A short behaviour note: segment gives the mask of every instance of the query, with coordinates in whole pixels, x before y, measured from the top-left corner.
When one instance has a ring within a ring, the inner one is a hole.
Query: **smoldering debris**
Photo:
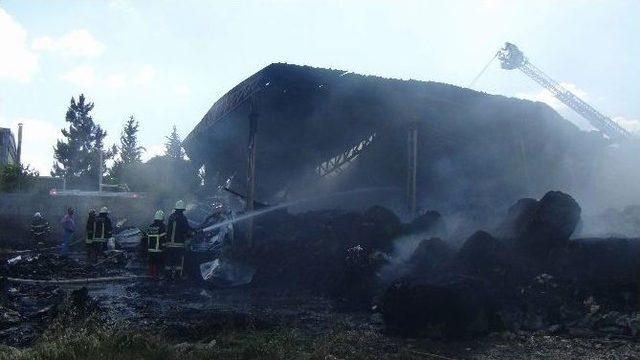
[[[201,279],[217,286],[226,287],[231,287],[249,284],[252,280],[255,273],[256,269],[250,266],[237,262],[226,259],[221,259],[217,258],[212,261],[200,264]]]
[[[572,238],[580,220],[580,205],[568,194],[551,192],[539,199],[524,199],[515,203],[496,227],[475,231],[459,247],[452,241],[446,215],[430,211],[405,224],[390,210],[377,206],[361,212],[331,210],[292,214],[283,210],[270,212],[254,219],[254,235],[250,242],[244,239],[242,222],[238,225],[235,241],[221,240],[216,256],[192,266],[198,277],[184,283],[138,281],[117,285],[107,283],[89,290],[88,296],[95,299],[98,308],[108,312],[112,319],[126,319],[137,326],[161,326],[171,334],[198,333],[206,327],[206,319],[237,318],[273,323],[274,310],[299,295],[309,307],[322,300],[322,314],[329,314],[337,310],[381,319],[386,333],[406,336],[450,339],[473,338],[494,332],[536,331],[557,334],[598,334],[632,339],[639,336],[637,270],[640,264],[640,239]],[[15,283],[4,279],[1,307],[0,339],[3,343],[23,346],[31,343],[54,324],[63,321],[59,305],[69,293],[69,287]],[[106,260],[96,265],[45,253],[30,252],[3,255],[3,275],[28,279],[79,278],[106,276],[141,275],[143,270],[135,250],[117,251],[127,261]],[[297,318],[295,309],[286,308],[286,313]],[[256,306],[270,310],[255,314]]]
[[[510,209],[503,223],[497,230],[504,237],[496,237],[485,231],[479,231],[471,236],[452,257],[450,249],[441,241],[434,239],[425,240],[421,245],[432,249],[430,256],[416,250],[411,271],[396,281],[386,290],[382,300],[385,319],[389,331],[404,335],[471,336],[492,331],[545,330],[551,329],[600,331],[603,327],[595,325],[594,319],[610,312],[625,314],[621,323],[630,324],[637,307],[637,270],[639,265],[640,243],[639,239],[570,239],[580,219],[580,207],[569,195],[551,191],[539,201],[527,199],[519,201]],[[630,334],[636,332],[628,325],[623,332]],[[597,310],[585,303],[598,304]],[[436,260],[434,254],[440,254]]]
[[[322,293],[337,293],[344,287],[345,270],[349,267],[348,250],[360,246],[365,252],[366,261],[379,263],[393,247],[393,240],[402,234],[402,224],[398,217],[388,209],[377,206],[363,212],[317,211],[294,215],[284,212],[273,213],[268,216],[257,218],[253,244],[238,247],[226,253],[227,257],[257,268],[251,285],[257,287],[292,288],[310,290]]]
[[[48,326],[55,315],[57,303],[59,304],[64,295],[56,286],[40,287],[35,287],[27,285],[12,285],[7,288],[2,297],[0,324],[0,342],[7,345],[14,346],[24,346],[33,342]]]
[[[8,277],[45,280],[56,279],[64,279],[102,277],[128,274],[123,268],[126,263],[126,254],[120,251],[106,252],[105,257],[101,259],[99,263],[91,264],[80,262],[72,258],[49,253],[37,253],[22,255],[5,260],[4,270],[4,275]]]

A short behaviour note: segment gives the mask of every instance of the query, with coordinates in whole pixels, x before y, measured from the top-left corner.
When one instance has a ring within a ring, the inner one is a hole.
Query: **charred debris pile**
[[[78,279],[99,277],[118,276],[127,273],[124,269],[130,255],[122,251],[110,251],[106,252],[105,257],[95,264],[80,262],[70,257],[64,257],[54,253],[50,248],[40,252],[23,252],[19,254],[4,255],[0,255],[0,259],[4,264],[3,275],[10,278],[18,278],[26,280],[33,280]]]
[[[258,219],[253,244],[228,252],[222,256],[254,267],[256,271],[250,286],[302,290],[331,295],[339,306],[349,309],[373,309],[383,315],[389,333],[412,336],[424,335],[450,337],[479,335],[496,331],[603,331],[620,336],[636,336],[640,328],[640,319],[632,316],[638,305],[637,291],[640,245],[637,239],[614,238],[598,239],[570,239],[581,220],[581,207],[570,195],[555,191],[547,193],[542,199],[521,199],[511,207],[500,225],[487,231],[477,231],[457,249],[447,242],[446,220],[432,210],[405,225],[390,211],[382,207],[373,207],[363,213],[324,211],[292,215],[285,212],[272,214]]]
[[[255,218],[254,235],[248,242],[239,230],[234,239],[220,250],[218,258],[235,277],[248,277],[234,288],[224,290],[242,294],[301,295],[331,299],[335,309],[343,311],[370,312],[383,320],[387,333],[405,336],[454,337],[472,337],[498,331],[542,331],[550,333],[590,334],[597,331],[612,336],[635,338],[640,330],[640,317],[637,313],[640,240],[626,238],[571,239],[581,220],[581,207],[570,195],[553,191],[539,199],[522,199],[513,204],[498,226],[475,232],[459,246],[452,246],[446,217],[435,211],[427,211],[409,223],[403,223],[392,211],[376,205],[362,212],[329,210],[292,214],[285,211],[274,211]],[[58,285],[46,284],[14,283],[4,277],[0,305],[0,341],[17,345],[30,343],[59,319],[71,295]],[[80,278],[132,274],[124,265],[132,259],[109,258],[104,264],[90,265],[44,253],[38,254],[3,255],[3,276],[31,279]],[[228,284],[199,283],[192,278],[192,282],[182,284],[184,291],[213,291]],[[160,297],[166,282],[148,283],[133,282],[127,289],[136,293],[150,285]],[[115,308],[124,306],[114,297]]]

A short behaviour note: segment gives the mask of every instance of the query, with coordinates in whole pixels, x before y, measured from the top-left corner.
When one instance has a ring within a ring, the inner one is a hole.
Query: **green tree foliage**
[[[27,167],[15,164],[0,165],[0,192],[9,192],[24,191],[31,188],[39,175],[38,172]]]
[[[183,159],[185,155],[184,151],[182,147],[182,142],[178,134],[176,126],[174,124],[172,131],[170,135],[166,137],[165,150],[165,155],[170,158],[175,159]]]
[[[131,115],[125,124],[120,137],[120,145],[118,148],[119,158],[115,160],[110,173],[112,180],[123,183],[128,183],[129,174],[129,170],[136,168],[142,163],[141,156],[145,148],[139,145],[137,135],[139,128],[139,123],[135,119],[133,115]]]
[[[99,160],[101,151],[103,155],[102,170],[106,169],[105,162],[116,154],[116,148],[104,151],[104,140],[107,134],[100,126],[95,123],[90,113],[94,107],[93,103],[86,101],[82,93],[77,101],[72,97],[65,119],[70,128],[61,130],[64,139],[58,140],[54,150],[54,161],[52,176],[64,177],[70,185],[85,185],[95,183],[97,179],[100,167]]]

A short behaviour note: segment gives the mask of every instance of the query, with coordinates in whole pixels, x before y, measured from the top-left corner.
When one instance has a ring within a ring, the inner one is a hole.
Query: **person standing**
[[[94,234],[93,243],[97,255],[107,249],[107,243],[109,239],[113,236],[113,230],[111,218],[109,216],[109,211],[107,207],[102,207],[96,219],[96,230]]]
[[[154,279],[158,279],[159,271],[163,264],[163,253],[166,236],[166,228],[164,222],[164,213],[162,210],[158,210],[155,214],[153,223],[148,227],[147,236],[147,247],[149,266],[149,276]]]
[[[34,241],[36,246],[43,246],[50,232],[49,222],[42,216],[40,212],[36,212],[33,217],[31,225],[31,229],[32,237]]]
[[[67,213],[62,220],[61,223],[63,227],[63,241],[60,247],[60,255],[67,256],[69,251],[69,245],[72,238],[75,232],[76,226],[75,228],[74,210],[71,206],[67,209]]]
[[[85,244],[87,252],[88,257],[90,262],[93,263],[97,260],[97,254],[96,247],[94,243],[94,239],[96,232],[96,212],[93,208],[89,212],[86,225],[86,233]]]
[[[184,264],[188,238],[196,231],[190,225],[184,213],[186,208],[183,200],[177,201],[173,212],[168,219],[167,228],[167,242],[165,243],[166,257],[166,264],[165,269],[171,278],[175,278],[177,273],[179,278],[184,278]]]

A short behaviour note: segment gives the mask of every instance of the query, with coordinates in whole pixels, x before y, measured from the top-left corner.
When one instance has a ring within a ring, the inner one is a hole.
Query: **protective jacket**
[[[162,220],[156,220],[148,227],[147,234],[147,251],[151,253],[154,252],[162,252],[165,244],[166,238],[166,226]]]
[[[167,240],[166,247],[184,247],[184,244],[188,237],[190,237],[194,230],[190,225],[183,211],[179,210],[175,210],[169,218],[167,226]]]
[[[107,214],[101,213],[96,219],[96,228],[93,240],[96,242],[104,242],[108,239],[112,237],[112,224],[111,220]]]
[[[94,214],[89,214],[88,217],[86,225],[86,236],[85,243],[89,244],[93,242],[96,232],[97,223],[96,220],[96,215]]]
[[[41,217],[38,217],[34,218],[31,224],[31,231],[33,236],[37,237],[42,236],[46,234],[50,231],[49,224],[47,220]]]

